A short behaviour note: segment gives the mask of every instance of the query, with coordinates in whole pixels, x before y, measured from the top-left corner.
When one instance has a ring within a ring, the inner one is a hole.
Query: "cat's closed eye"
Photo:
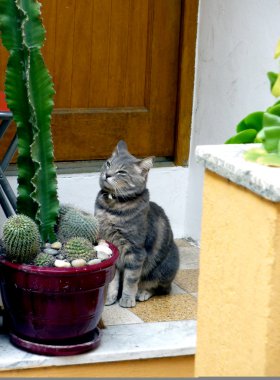
[[[117,174],[124,175],[128,174],[126,173],[128,172],[124,170],[121,170],[117,171]]]

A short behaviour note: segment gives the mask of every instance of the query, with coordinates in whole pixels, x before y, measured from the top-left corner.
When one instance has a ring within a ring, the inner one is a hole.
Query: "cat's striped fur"
[[[112,155],[106,162],[101,170],[100,181],[101,190],[98,194],[95,205],[95,214],[100,222],[100,237],[109,241],[116,245],[121,253],[117,265],[116,274],[108,289],[106,304],[112,304],[120,297],[119,304],[124,307],[134,307],[137,300],[142,301],[149,299],[153,294],[166,294],[170,291],[171,285],[179,266],[179,259],[178,250],[173,239],[173,235],[168,218],[162,208],[149,200],[149,193],[146,187],[148,173],[153,164],[153,158],[151,157],[142,160],[138,159],[130,154],[124,141],[120,141]]]

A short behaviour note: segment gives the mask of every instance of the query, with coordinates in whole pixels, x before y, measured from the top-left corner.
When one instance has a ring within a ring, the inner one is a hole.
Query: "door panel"
[[[42,0],[42,14],[47,33],[47,37],[43,52],[48,67],[53,77],[56,91],[55,100],[55,110],[52,120],[52,128],[55,147],[55,156],[57,161],[99,159],[108,157],[119,139],[125,139],[132,153],[139,156],[155,155],[160,156],[173,156],[176,119],[176,110],[181,8],[181,0]],[[0,63],[2,89],[4,59]]]

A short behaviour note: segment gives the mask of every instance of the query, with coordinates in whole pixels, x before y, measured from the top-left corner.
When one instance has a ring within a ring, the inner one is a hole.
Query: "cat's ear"
[[[147,174],[149,171],[153,166],[154,157],[153,156],[145,158],[140,161],[139,161],[138,165],[140,168],[142,172],[142,173]]]
[[[122,140],[120,140],[117,145],[117,147],[118,151],[127,150],[128,150],[126,142]]]
[[[114,151],[113,152],[113,156],[117,155],[122,151],[127,151],[127,144],[124,142],[126,141],[120,140],[117,145]]]

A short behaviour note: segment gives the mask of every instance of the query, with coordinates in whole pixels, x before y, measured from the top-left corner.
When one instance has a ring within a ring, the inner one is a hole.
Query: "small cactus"
[[[59,218],[63,217],[69,210],[71,210],[75,209],[74,207],[69,204],[60,204],[59,209]]]
[[[60,215],[61,215],[58,228],[58,237],[60,241],[64,242],[68,240],[73,237],[82,237],[89,240],[93,245],[96,241],[98,236],[99,228],[99,224],[97,220],[94,215],[78,209],[68,206],[64,206],[61,210]]]
[[[34,264],[34,265],[38,266],[47,267],[52,267],[54,266],[55,258],[53,255],[42,252],[41,252],[35,257]]]
[[[64,246],[64,252],[66,259],[70,261],[78,259],[84,259],[85,261],[89,261],[95,257],[95,253],[94,248],[91,242],[88,240],[84,238],[80,237],[74,237],[70,239],[69,239]]]
[[[28,264],[32,262],[40,250],[40,235],[39,230],[36,224],[32,219],[27,216],[22,214],[17,214],[19,215],[14,215],[8,218],[4,224],[3,229],[3,241],[6,252],[6,255],[9,260],[15,262]]]

